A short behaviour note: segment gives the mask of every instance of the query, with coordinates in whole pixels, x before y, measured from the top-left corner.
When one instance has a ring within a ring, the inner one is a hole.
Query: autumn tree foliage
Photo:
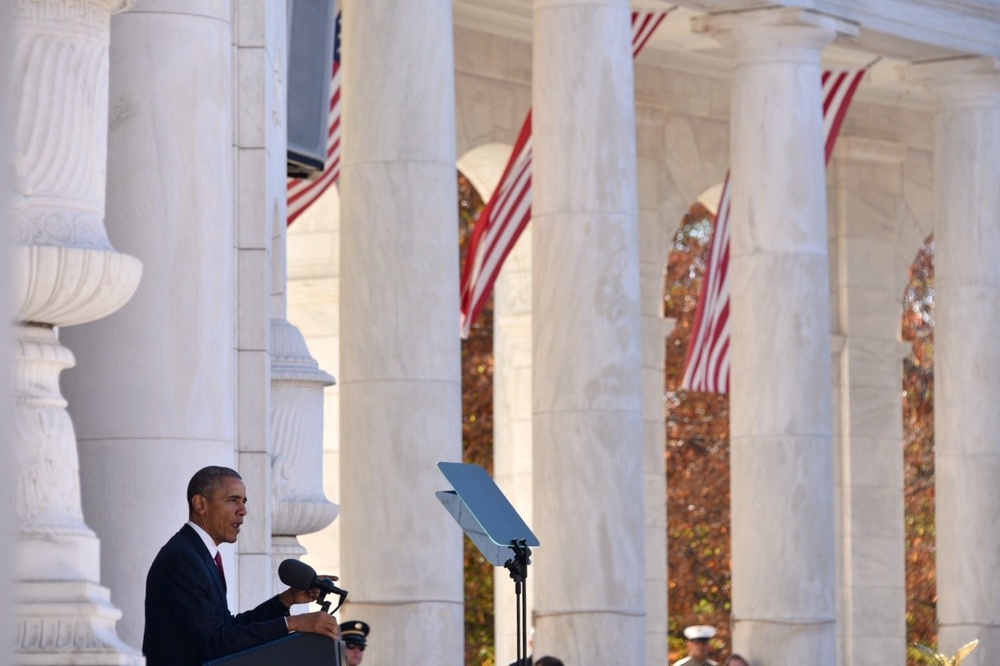
[[[479,464],[492,474],[493,464],[493,301],[491,297],[472,327],[469,337],[461,343],[463,420],[462,426],[463,444],[463,462]],[[465,573],[465,665],[495,666],[494,630],[493,567],[482,555],[469,539],[463,538]],[[460,256],[463,265],[474,225],[484,203],[467,179],[458,174],[460,228],[459,232]],[[456,313],[455,329],[458,336],[458,318]]]
[[[907,642],[910,647],[916,642],[928,646],[937,645],[936,610],[934,481],[933,382],[934,340],[933,307],[934,303],[933,238],[930,238],[919,251],[911,267],[908,284],[904,293],[901,333],[902,339],[912,343],[912,352],[904,359],[903,404],[907,615]]]
[[[685,357],[691,336],[706,259],[711,243],[714,215],[698,203],[684,216],[667,260],[664,283],[664,316],[675,320],[674,330],[666,342],[665,386],[668,555],[667,559],[669,618],[668,634],[671,662],[685,655],[685,642],[681,633],[684,627],[695,624],[714,625],[719,631],[713,643],[715,657],[724,656],[731,641],[730,631],[731,597],[729,511],[729,396],[680,390]]]

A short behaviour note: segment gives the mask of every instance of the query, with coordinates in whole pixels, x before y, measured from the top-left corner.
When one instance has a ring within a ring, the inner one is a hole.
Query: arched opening
[[[936,604],[934,457],[934,261],[934,239],[930,235],[918,252],[910,268],[909,279],[903,295],[901,338],[912,345],[912,351],[904,360],[902,400],[904,427],[904,473],[906,556],[906,601],[907,643],[911,658],[917,660],[919,654],[912,646],[916,643],[928,646],[937,645]]]

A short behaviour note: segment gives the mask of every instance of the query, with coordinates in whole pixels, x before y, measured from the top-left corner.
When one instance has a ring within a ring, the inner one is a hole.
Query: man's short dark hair
[[[563,666],[563,662],[559,659],[555,657],[551,656],[544,656],[534,661],[535,666]]]
[[[241,475],[231,468],[219,466],[207,466],[196,472],[189,482],[187,490],[187,499],[189,512],[193,512],[193,499],[196,494],[209,498],[220,485],[223,478],[234,478],[242,480]]]

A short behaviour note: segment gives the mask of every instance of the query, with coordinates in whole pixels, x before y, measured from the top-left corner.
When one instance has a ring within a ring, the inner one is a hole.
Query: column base
[[[110,591],[102,586],[84,581],[62,581],[58,582],[15,582],[14,587],[17,601],[15,612],[16,617],[13,664],[28,666],[141,666],[144,662],[140,651],[125,645],[115,633],[115,624],[121,617],[121,612],[110,603]]]

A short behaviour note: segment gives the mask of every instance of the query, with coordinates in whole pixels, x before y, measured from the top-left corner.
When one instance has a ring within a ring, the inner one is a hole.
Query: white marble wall
[[[505,262],[494,287],[494,438],[494,480],[530,528],[534,526],[532,419],[532,285],[532,233],[530,222]],[[496,664],[508,664],[515,661],[517,653],[517,612],[515,590],[508,570],[498,567],[494,577]],[[535,606],[535,578],[529,570],[525,591],[530,615]]]
[[[0,283],[10,284],[14,278],[11,245],[13,228],[8,223],[11,213],[10,205],[11,187],[4,180],[0,186],[0,247]],[[0,576],[0,663],[8,664],[13,640],[13,595],[11,575],[7,573]],[[12,384],[13,364],[9,354],[0,354],[0,377],[8,378],[0,381],[0,442],[10,441],[13,435],[12,422],[14,393]],[[7,494],[0,505],[0,571],[11,572],[13,567],[13,499]],[[10,33],[12,5],[4,4],[0,9],[0,91],[9,89],[11,74],[11,44]],[[14,462],[11,448],[0,445],[0,486],[11,488],[15,479]],[[0,311],[3,315],[3,322],[13,322],[13,297],[9,290],[0,288]],[[8,115],[5,110],[0,110],[0,146],[9,146],[12,134]],[[0,344],[7,348],[13,344],[13,325],[5,323],[0,326]]]
[[[141,644],[146,571],[157,551],[187,518],[185,491],[190,475],[206,464],[236,465],[236,278],[233,206],[232,37],[229,0],[176,2],[149,0],[113,18],[110,55],[110,116],[108,126],[107,229],[120,248],[142,259],[145,267],[142,284],[129,304],[112,317],[64,332],[77,351],[78,367],[67,375],[64,386],[77,424],[84,510],[102,541],[102,568],[124,614],[119,633],[131,645]],[[267,491],[250,477],[250,521],[266,519],[265,504],[258,499]],[[232,548],[223,548],[228,571],[238,571]],[[122,499],[153,497],[155,502]]]
[[[436,462],[461,460],[460,350],[457,323],[459,287],[452,7],[448,0],[349,0],[343,4],[343,168],[341,178],[341,368],[341,524],[343,581],[352,594],[352,615],[368,621],[387,640],[369,643],[372,663],[404,663],[416,656],[430,663],[454,666],[463,662],[462,532],[434,496],[446,483]]]
[[[300,329],[320,367],[333,371],[340,368],[339,313],[340,305],[339,250],[340,198],[336,186],[330,188],[287,229],[287,265],[288,269],[287,302],[288,320]],[[324,389],[322,479],[324,494],[336,502],[340,496],[340,386],[334,383]],[[320,572],[341,575],[340,520],[322,530],[299,538],[307,552],[303,559]],[[349,603],[341,615],[342,619],[352,619],[352,610]],[[344,587],[350,591],[351,585],[344,581]]]
[[[994,404],[1000,389],[1000,350],[991,331],[1000,313],[1000,190],[995,186],[1000,178],[1000,65],[995,57],[921,65],[914,70],[938,96],[935,162],[935,424],[936,530],[939,636],[940,651],[950,654],[975,637],[981,643],[971,660],[987,664],[1000,660],[1000,578],[995,574],[1000,568],[1000,527],[995,519],[999,503],[994,484],[1000,471],[1000,412]]]
[[[900,341],[899,292],[894,262],[896,226],[902,219],[903,162],[906,150],[897,143],[841,135],[829,166],[829,214],[832,329],[843,345],[834,358],[834,378],[837,452],[835,458],[838,573],[838,645],[841,663],[859,665],[869,663],[904,664],[906,657],[906,644],[902,437],[903,430],[900,392],[904,346]]]
[[[575,4],[538,0],[534,4],[535,49],[533,55],[533,248],[532,273],[534,530],[541,543],[533,559],[536,571],[535,652],[556,655],[569,663],[645,663],[645,619],[641,319],[633,64],[629,43],[630,9],[627,1],[613,0]],[[615,641],[607,640],[607,625],[616,625]]]

